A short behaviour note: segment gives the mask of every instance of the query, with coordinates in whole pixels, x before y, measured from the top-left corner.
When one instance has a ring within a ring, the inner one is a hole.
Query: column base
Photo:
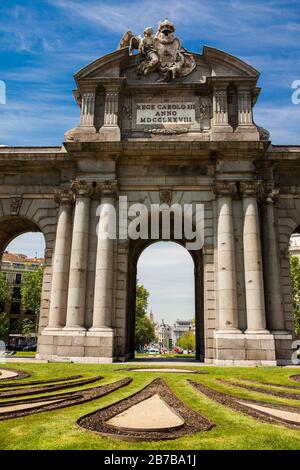
[[[103,331],[87,331],[82,328],[68,327],[60,330],[54,330],[44,329],[39,336],[38,341],[38,352],[37,357],[49,360],[53,359],[58,360],[77,362],[113,362],[116,356],[116,344],[115,331],[111,329]]]
[[[269,335],[271,334],[270,331],[269,331],[265,329],[253,330],[248,330],[248,328],[245,332],[246,335]]]
[[[100,140],[105,141],[120,141],[121,139],[121,134],[119,126],[102,126],[99,131],[100,139]]]
[[[89,329],[86,334],[88,336],[104,336],[106,337],[115,335],[115,331],[113,328],[105,327],[93,327]]]
[[[275,344],[274,336],[265,330],[264,331],[226,334],[216,331],[214,335],[214,340],[215,354],[214,363],[219,364],[226,363],[231,364],[244,361],[249,361],[258,364],[258,363],[263,364],[276,365]]]
[[[56,333],[54,332],[61,331],[63,328],[63,326],[51,327],[53,326],[49,326],[47,327],[42,331],[44,332],[48,332],[52,333],[50,332]]]

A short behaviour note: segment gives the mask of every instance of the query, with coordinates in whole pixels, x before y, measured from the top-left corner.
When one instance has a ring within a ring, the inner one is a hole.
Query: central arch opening
[[[195,359],[204,361],[204,328],[202,264],[202,251],[188,251],[183,244],[173,241],[153,241],[139,240],[135,242],[131,241],[130,252],[128,292],[128,348],[127,348],[130,358],[152,359],[157,355],[159,360],[165,358],[169,360],[184,359]],[[140,334],[147,329],[151,334],[150,322],[152,326],[152,336]]]

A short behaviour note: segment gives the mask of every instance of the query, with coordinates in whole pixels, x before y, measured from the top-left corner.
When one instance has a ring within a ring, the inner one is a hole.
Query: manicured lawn
[[[280,425],[266,424],[224,407],[204,397],[187,383],[188,377],[214,388],[240,397],[256,399],[270,402],[291,404],[300,407],[300,401],[278,398],[218,383],[215,378],[247,378],[284,384],[298,384],[288,379],[290,375],[300,373],[300,368],[261,368],[197,367],[196,370],[203,370],[208,375],[193,375],[160,373],[139,373],[116,370],[133,366],[129,364],[100,365],[64,364],[55,363],[51,364],[14,364],[0,365],[4,367],[25,370],[31,372],[32,376],[21,381],[41,380],[81,374],[87,377],[103,374],[104,378],[98,385],[110,382],[129,376],[133,377],[133,381],[130,385],[92,402],[67,408],[0,422],[0,449],[103,449],[107,450],[128,449],[166,450],[179,449],[183,450],[216,449],[300,449],[300,431],[288,429]],[[157,377],[162,377],[167,383],[175,394],[192,408],[208,418],[215,426],[212,430],[169,441],[135,443],[104,437],[77,427],[76,420],[80,417],[138,391]],[[187,363],[186,368],[192,368],[191,364]],[[140,367],[152,366],[150,364],[144,364]]]
[[[35,357],[36,353],[37,352],[29,351],[18,351],[12,356],[15,357]]]

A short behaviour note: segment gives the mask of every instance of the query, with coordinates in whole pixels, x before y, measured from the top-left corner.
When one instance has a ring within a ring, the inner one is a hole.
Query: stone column
[[[106,85],[105,87],[106,93],[105,98],[104,123],[99,132],[102,137],[102,140],[109,141],[121,141],[121,136],[120,129],[118,123],[119,94],[119,85]]]
[[[265,310],[264,289],[263,272],[261,248],[261,241],[259,219],[258,213],[257,196],[261,190],[261,186],[260,182],[255,181],[251,182],[240,182],[240,188],[243,198],[243,206],[244,222],[243,233],[244,255],[245,283],[246,298],[247,318],[247,328],[246,333],[261,334],[269,333],[266,329],[266,319]]]
[[[238,326],[237,289],[235,247],[233,219],[232,198],[236,193],[236,184],[233,182],[223,182],[216,182],[214,186],[214,191],[217,196],[218,216],[218,230],[217,234],[218,260],[218,292],[219,306],[218,310],[219,316],[218,333],[240,333]]]
[[[92,184],[81,181],[75,181],[72,185],[72,189],[76,196],[76,201],[73,227],[72,248],[71,253],[67,311],[67,320],[65,330],[85,330],[84,326],[85,322],[85,304],[86,286],[87,266],[88,246],[89,224],[89,217],[90,197],[92,193]]]
[[[252,113],[251,92],[249,87],[243,87],[239,86],[238,89],[238,125],[241,126],[252,126],[253,122]]]
[[[49,320],[47,329],[51,330],[60,329],[65,326],[66,319],[68,286],[70,259],[72,231],[72,207],[74,200],[74,196],[73,192],[67,189],[63,189],[55,191],[55,201],[60,204],[59,208],[53,264],[52,272],[51,293],[50,301]]]
[[[286,333],[285,331],[282,294],[281,290],[280,277],[279,251],[277,246],[277,242],[275,224],[274,206],[279,194],[279,190],[272,188],[270,189],[266,188],[266,192],[264,202],[262,207],[263,211],[263,217],[264,223],[262,228],[263,232],[264,248],[265,285],[268,326],[273,334],[282,334]]]
[[[93,325],[90,330],[91,332],[112,330],[112,315],[113,299],[114,277],[114,254],[116,234],[116,223],[115,208],[117,192],[117,184],[114,182],[107,182],[100,185],[101,197],[101,204],[98,211],[99,218],[96,269],[93,320]]]

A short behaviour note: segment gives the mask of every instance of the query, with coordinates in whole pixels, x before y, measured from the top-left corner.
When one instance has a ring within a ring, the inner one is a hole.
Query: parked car
[[[36,344],[34,345],[30,345],[23,347],[23,351],[31,351],[35,352],[37,350],[37,346]]]

